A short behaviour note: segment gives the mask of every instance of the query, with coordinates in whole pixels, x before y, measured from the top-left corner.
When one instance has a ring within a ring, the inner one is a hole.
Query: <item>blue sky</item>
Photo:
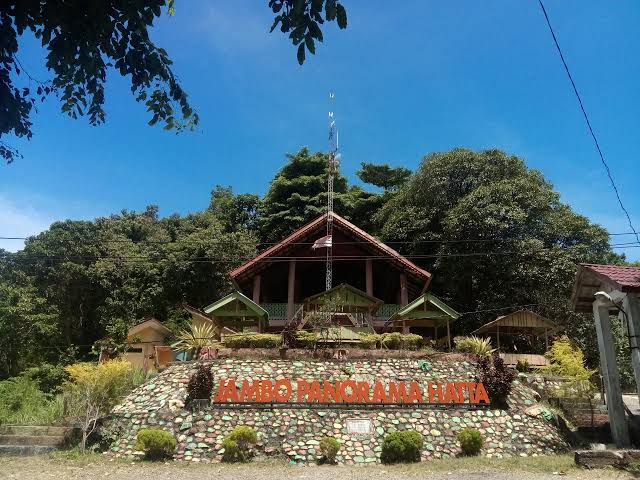
[[[264,193],[269,181],[284,162],[284,155],[306,145],[315,150],[326,149],[327,92],[336,91],[336,114],[340,130],[344,174],[353,180],[361,161],[390,163],[415,168],[426,153],[461,146],[476,148],[497,147],[525,158],[529,166],[540,169],[573,208],[616,233],[630,231],[605,176],[536,0],[449,1],[421,0],[400,2],[343,0],[349,13],[349,29],[340,32],[335,24],[325,26],[325,41],[301,68],[296,62],[294,48],[280,32],[267,33],[273,17],[266,0],[208,1],[178,1],[175,17],[164,17],[153,31],[153,39],[168,51],[175,63],[174,68],[202,120],[197,132],[178,135],[148,126],[144,106],[136,103],[129,92],[128,83],[112,71],[107,94],[107,125],[92,127],[84,120],[73,121],[59,114],[59,105],[51,98],[34,118],[34,138],[29,142],[14,142],[26,157],[0,169],[0,236],[23,236],[45,229],[52,220],[68,218],[92,218],[128,209],[139,210],[150,204],[158,204],[162,215],[200,210],[208,204],[210,190],[217,184],[228,184],[238,192]],[[624,200],[638,229],[640,225],[640,170],[636,156],[640,149],[640,62],[637,27],[640,22],[640,4],[633,0],[602,3],[594,0],[546,0],[546,6]],[[33,75],[45,78],[41,51],[31,39],[23,39],[20,60]],[[640,249],[627,249],[628,258],[640,259]],[[3,242],[0,246],[14,250],[21,246],[19,242]]]

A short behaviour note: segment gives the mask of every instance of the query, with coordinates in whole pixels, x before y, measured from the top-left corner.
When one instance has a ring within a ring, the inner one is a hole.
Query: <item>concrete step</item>
[[[42,435],[65,436],[73,431],[73,427],[63,426],[29,425],[0,425],[0,435],[20,435],[33,436]]]
[[[24,456],[31,455],[44,454],[52,452],[56,450],[57,448],[53,446],[31,445],[6,445],[0,444],[0,456],[6,455],[9,456]]]
[[[65,436],[43,435],[0,435],[0,445],[29,446],[47,446],[54,447],[63,445],[65,440]]]

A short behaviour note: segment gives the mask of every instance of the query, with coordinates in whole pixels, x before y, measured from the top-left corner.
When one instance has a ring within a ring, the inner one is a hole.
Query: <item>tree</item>
[[[269,188],[258,209],[261,235],[264,241],[271,242],[278,241],[301,226],[326,212],[327,198],[327,155],[320,152],[310,154],[308,148],[304,147],[295,154],[287,154],[288,162],[280,170],[270,184]],[[337,172],[334,179],[334,189],[335,195],[334,208],[337,213],[348,217],[350,213],[352,197],[349,195],[346,178]]]
[[[234,195],[232,187],[217,185],[211,194],[211,201],[208,209],[223,225],[225,231],[230,232],[241,230],[246,231],[252,230],[256,227],[257,215],[257,209],[260,201],[259,196],[252,194],[244,194]]]
[[[37,102],[54,93],[61,100],[61,111],[73,118],[87,116],[92,126],[105,122],[105,85],[108,71],[112,69],[130,79],[132,92],[137,102],[143,102],[151,116],[149,124],[163,123],[166,130],[194,129],[198,125],[199,117],[190,104],[171,67],[172,63],[166,51],[151,41],[149,31],[165,7],[170,15],[174,10],[174,0],[141,0],[136,2],[115,0],[87,2],[83,0],[52,0],[30,1],[13,0],[0,3],[0,131],[0,157],[11,163],[20,153],[1,139],[9,135],[30,139],[33,135],[31,114]],[[315,54],[315,41],[324,41],[320,25],[327,21],[336,20],[340,28],[347,28],[346,9],[336,0],[270,0],[268,5],[276,15],[271,30],[279,26],[282,33],[289,33],[294,45],[298,45],[297,56],[300,64],[304,63],[305,49]],[[47,51],[46,69],[53,75],[50,80],[40,81],[24,69],[19,60],[19,38],[26,32],[32,32]]]
[[[497,150],[476,151],[455,149],[451,151],[427,155],[413,176],[382,208],[376,216],[384,240],[402,241],[399,248],[405,254],[422,256],[417,261],[435,274],[432,288],[460,311],[485,310],[523,304],[547,304],[549,308],[540,311],[563,324],[571,318],[568,298],[578,262],[608,262],[618,258],[611,251],[606,230],[572,211],[570,207],[560,202],[559,196],[538,171],[527,168],[523,160]],[[498,313],[488,312],[468,316],[457,327],[467,330],[494,318]]]
[[[95,430],[98,420],[107,414],[115,406],[127,389],[129,381],[128,376],[131,366],[127,361],[113,360],[103,363],[82,363],[70,365],[65,368],[70,377],[63,387],[69,406],[69,416],[75,419],[82,429],[81,449],[85,451],[87,438]]]
[[[360,170],[356,174],[363,182],[368,183],[387,190],[393,190],[399,188],[407,182],[411,174],[409,169],[402,167],[393,168],[386,164],[375,164],[362,162]]]

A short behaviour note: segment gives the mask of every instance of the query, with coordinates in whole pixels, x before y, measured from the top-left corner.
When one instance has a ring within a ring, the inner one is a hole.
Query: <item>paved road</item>
[[[359,467],[331,466],[317,466],[307,467],[259,463],[240,465],[217,464],[203,465],[188,465],[176,463],[159,464],[143,463],[130,464],[121,462],[97,461],[91,462],[64,460],[51,460],[46,457],[13,458],[15,459],[0,458],[0,479],[45,479],[70,480],[111,478],[119,480],[201,480],[205,479],[228,480],[336,480],[358,480],[362,479],[387,480],[427,479],[432,480],[510,480],[514,479],[531,480],[556,480],[563,478],[594,480],[624,479],[632,478],[625,473],[612,470],[586,471],[572,468],[566,475],[507,470],[500,466],[495,469],[486,467],[457,469],[453,471],[439,470],[442,466],[435,466],[427,463],[403,466],[363,466]]]

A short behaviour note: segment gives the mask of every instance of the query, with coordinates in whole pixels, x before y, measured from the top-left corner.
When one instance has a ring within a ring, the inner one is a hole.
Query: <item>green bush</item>
[[[331,464],[335,463],[336,456],[340,448],[340,444],[338,440],[333,437],[325,437],[320,440],[319,446],[319,450],[326,462]]]
[[[376,348],[380,345],[383,336],[381,334],[369,333],[363,333],[359,334],[361,346],[365,348]]]
[[[0,382],[0,424],[7,423],[30,424],[50,424],[55,423],[61,419],[63,414],[63,401],[61,395],[48,395],[38,388],[39,383],[25,374]]]
[[[399,332],[394,332],[390,333],[385,333],[381,335],[381,339],[379,341],[382,348],[394,350],[408,349],[409,350],[417,350],[422,346],[424,339],[420,335],[414,334],[403,334]]]
[[[460,432],[457,437],[460,443],[463,454],[469,456],[474,456],[479,454],[481,450],[484,443],[484,440],[479,430],[472,428],[466,428]]]
[[[296,334],[296,342],[300,347],[305,348],[313,348],[317,343],[320,335],[316,332],[304,331],[297,331]]]
[[[277,334],[268,334],[246,333],[241,334],[226,335],[223,344],[229,348],[279,348],[282,343],[281,335]]]
[[[423,438],[421,434],[413,430],[407,430],[405,431],[394,432],[385,436],[382,446],[381,461],[388,464],[393,463],[398,463],[419,462],[423,443]]]
[[[225,437],[222,443],[222,446],[224,450],[223,461],[228,462],[246,462],[250,457],[251,453],[251,449],[257,442],[257,433],[251,428],[247,426],[238,426],[229,434]]]
[[[140,429],[137,435],[136,449],[144,451],[146,458],[153,460],[165,458],[171,456],[175,450],[177,443],[173,435],[166,431],[157,429]]]
[[[566,336],[562,336],[553,343],[551,349],[544,355],[550,360],[551,364],[543,369],[544,372],[566,377],[570,380],[559,389],[558,395],[568,397],[591,398],[597,390],[591,380],[596,371],[588,369],[585,364],[584,353]]]
[[[465,337],[459,337],[455,339],[455,349],[457,352],[474,354],[480,356],[484,356],[488,357],[492,355],[495,350],[492,347],[490,338],[484,338],[484,339],[474,336],[469,336]]]
[[[64,365],[56,365],[44,363],[36,367],[30,368],[24,371],[21,375],[37,382],[38,388],[43,392],[47,394],[61,393],[61,386],[68,377],[64,369]]]

